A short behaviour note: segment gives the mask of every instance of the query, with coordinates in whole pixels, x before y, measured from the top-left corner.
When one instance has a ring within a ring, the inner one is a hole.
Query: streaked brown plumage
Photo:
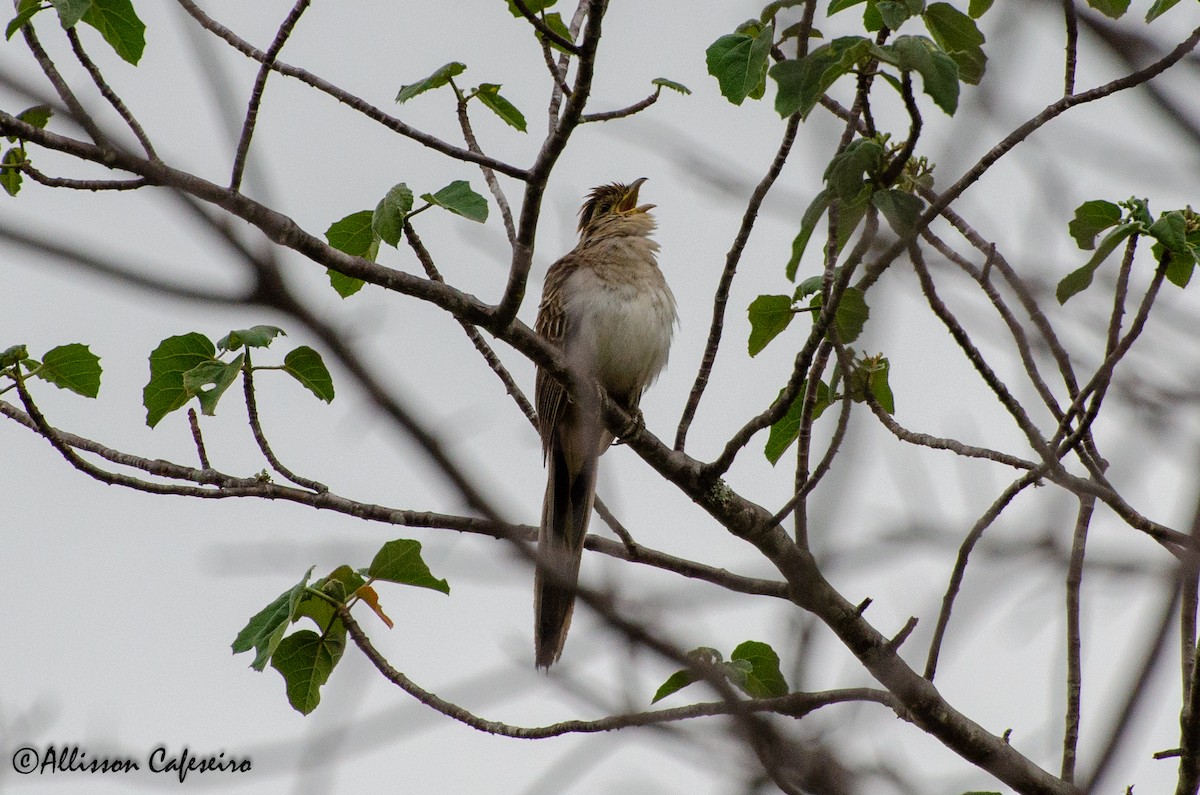
[[[627,185],[609,184],[592,190],[580,212],[578,246],[549,268],[536,323],[537,332],[563,350],[578,375],[598,381],[611,398],[637,416],[640,397],[665,366],[676,321],[675,302],[654,257],[659,245],[648,237],[656,226],[647,205],[636,205],[639,190],[644,178]],[[536,403],[548,477],[540,529],[535,584],[535,662],[546,669],[560,657],[572,614],[583,545],[593,505],[598,459],[614,439],[600,421],[597,404],[586,395],[572,401],[561,384],[539,368],[536,380]]]

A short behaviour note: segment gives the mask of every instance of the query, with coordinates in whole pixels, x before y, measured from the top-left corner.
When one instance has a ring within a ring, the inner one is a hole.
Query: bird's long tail
[[[538,542],[538,557],[535,575],[535,661],[538,668],[548,669],[561,655],[572,616],[584,540],[593,506],[597,471],[597,456],[587,456],[579,472],[572,473],[560,445],[554,444],[550,452],[548,477]]]

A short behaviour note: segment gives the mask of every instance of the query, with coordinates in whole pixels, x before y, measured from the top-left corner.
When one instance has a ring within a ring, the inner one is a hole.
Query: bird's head
[[[644,214],[656,206],[652,204],[637,205],[639,188],[647,180],[643,176],[630,184],[614,183],[597,187],[590,192],[579,214],[579,231],[586,235],[588,231],[607,219],[615,217],[625,217]]]

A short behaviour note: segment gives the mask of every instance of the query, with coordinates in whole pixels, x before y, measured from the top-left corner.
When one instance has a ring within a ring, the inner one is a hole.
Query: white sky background
[[[391,792],[736,792],[746,772],[716,720],[668,737],[646,731],[530,742],[485,736],[433,713],[385,682],[351,646],[308,718],[291,710],[277,672],[255,673],[227,647],[246,620],[316,563],[318,576],[344,562],[363,567],[386,539],[418,538],[434,574],[450,579],[452,595],[383,585],[380,597],[397,626],[390,632],[364,610],[358,618],[391,662],[423,686],[485,717],[528,726],[643,707],[673,668],[644,654],[630,667],[623,644],[581,609],[562,662],[548,678],[532,671],[531,573],[499,542],[454,533],[373,525],[288,504],[160,498],[101,485],[71,470],[47,443],[10,422],[0,422],[0,498],[6,567],[0,610],[0,792],[173,789],[173,779],[14,775],[8,759],[20,745],[77,744],[93,755],[146,756],[157,744],[253,759],[253,774],[190,776],[188,785],[246,792],[383,790]],[[579,198],[596,183],[648,176],[642,200],[657,203],[662,267],[678,298],[682,323],[667,373],[642,402],[650,430],[671,441],[708,333],[712,294],[747,197],[774,155],[783,127],[770,101],[729,106],[704,68],[704,47],[758,11],[758,4],[611,3],[590,111],[623,107],[644,97],[657,76],[690,86],[630,120],[584,126],[575,134],[549,186],[523,319],[532,324],[545,267],[574,244]],[[856,413],[849,444],[813,505],[813,541],[848,600],[875,599],[867,616],[887,635],[913,614],[922,622],[904,649],[911,664],[921,667],[958,541],[1011,478],[996,466],[901,447],[864,410]],[[469,65],[460,85],[498,82],[531,123],[523,136],[473,106],[476,132],[488,154],[527,166],[543,139],[548,79],[530,32],[496,0],[452,3],[314,3],[281,55],[426,131],[459,142],[451,94],[439,90],[396,108],[395,91],[454,59]],[[1048,769],[1057,770],[1062,725],[1062,577],[1033,546],[1047,535],[1068,548],[1074,502],[1051,485],[1022,496],[992,531],[968,577],[942,658],[937,685],[953,704]],[[0,248],[6,299],[0,312],[0,348],[23,341],[35,356],[60,343],[87,342],[106,368],[98,403],[42,385],[35,394],[54,425],[134,453],[192,464],[196,456],[183,411],[148,430],[141,402],[148,353],[166,336],[274,323],[290,331],[259,364],[309,341],[297,324],[265,312],[195,306],[117,287],[27,252]],[[1147,196],[1156,212],[1198,202],[1197,150],[1133,94],[1067,113],[1025,142],[965,195],[957,208],[1025,274],[1051,284],[1085,260],[1065,232],[1072,209],[1086,199]],[[513,521],[536,523],[544,482],[536,434],[447,314],[370,286],[345,302],[329,289],[323,270],[285,251],[286,273],[348,335]],[[430,153],[295,81],[272,75],[251,152],[246,190],[316,234],[405,181],[419,194],[463,178],[485,192],[477,168]],[[172,3],[142,2],[148,49],[138,69],[124,64],[86,27],[82,40],[170,163],[225,184],[234,148],[227,117],[241,118],[257,65],[203,33]],[[415,510],[459,512],[463,506],[417,450],[335,369],[338,398],[326,407],[288,378],[256,377],[265,431],[283,462],[345,496]],[[705,460],[776,395],[788,372],[804,320],[754,360],[745,356],[746,307],[756,294],[790,292],[782,271],[800,215],[815,192],[840,128],[819,108],[802,128],[792,158],[761,213],[729,302],[724,348],[689,438],[689,452]],[[890,356],[898,420],[908,428],[1024,453],[1023,441],[924,306],[910,268],[899,262],[871,294],[872,318],[861,348]],[[944,188],[1010,130],[1061,95],[1062,27],[1056,3],[986,15],[988,75],[951,120],[929,105],[922,146]],[[160,191],[98,195],[46,189],[27,180],[20,197],[0,199],[0,214],[193,284],[237,283],[237,266]],[[851,657],[819,629],[803,681],[796,681],[795,611],[588,554],[585,580],[615,588],[684,648],[766,640],[780,652],[791,686],[813,689],[871,683]],[[1099,571],[1086,582],[1083,770],[1089,769],[1158,614],[1165,588],[1148,577]],[[1195,506],[1197,421],[1194,404],[1155,423],[1122,408],[1097,427],[1114,478],[1136,509],[1183,531]],[[769,567],[620,447],[604,457],[600,492],[641,543],[748,575],[771,576]],[[939,792],[1002,788],[879,706],[834,706],[803,721],[851,759],[876,760],[939,782]],[[490,302],[500,297],[510,256],[491,196],[486,225],[431,211],[414,221],[447,280]],[[1167,287],[1133,364],[1151,385],[1194,390],[1200,354],[1195,341],[1197,292]],[[1177,744],[1178,676],[1172,651],[1118,767],[1110,791],[1165,792],[1176,768],[1149,755]],[[203,427],[213,466],[247,476],[261,469],[236,388]],[[1089,559],[1159,571],[1170,562],[1157,546],[1098,509]],[[1008,338],[978,297],[942,268],[940,289],[1008,376],[1015,374]],[[1107,313],[1098,289],[1053,312],[1082,372],[1094,363]],[[764,432],[743,453],[728,480],[741,494],[776,508],[791,491],[788,457],[774,470],[761,456]],[[217,19],[265,50],[291,2],[204,3]],[[1141,0],[1125,23],[1175,45],[1200,19],[1196,4],[1182,4],[1147,29]],[[38,18],[40,37],[91,109],[100,108],[47,12]],[[1089,89],[1126,71],[1096,46],[1084,48],[1077,86]],[[0,47],[0,70],[44,85],[19,37]],[[232,92],[232,107],[218,108],[196,59],[196,38]],[[33,162],[50,174],[84,176],[73,164],[33,148]],[[533,367],[498,345],[521,387],[532,394]],[[922,526],[942,542],[888,545],[887,538]],[[1195,96],[1195,71],[1165,81],[1178,97]],[[416,273],[412,255],[386,248],[381,263]],[[712,699],[698,688],[663,704]],[[800,273],[815,273],[816,239]],[[503,179],[516,211],[519,184]],[[876,780],[864,792],[896,792]]]

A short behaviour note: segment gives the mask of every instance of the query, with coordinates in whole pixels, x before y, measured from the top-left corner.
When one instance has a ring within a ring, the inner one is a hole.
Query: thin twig
[[[530,10],[523,0],[511,0],[514,6],[535,28],[546,40],[552,42],[572,54],[581,55],[581,48],[573,42],[566,39],[552,29],[549,25]]]
[[[537,428],[536,411],[488,342],[484,339],[478,328],[465,320],[456,316],[457,320],[471,342],[503,384],[507,393],[511,396],[533,427]],[[406,220],[403,228],[405,239],[416,255],[430,279],[440,283],[444,281],[432,257],[410,223]]]
[[[86,180],[48,176],[26,161],[20,167],[21,172],[27,175],[36,182],[47,187],[91,191],[95,192],[104,191],[118,191],[133,190],[144,187],[149,183],[143,178],[124,180]]]
[[[1042,466],[1025,474],[1009,485],[976,522],[960,546],[954,567],[943,600],[927,656],[924,678],[932,682],[935,677],[941,649],[956,598],[960,590],[971,553],[985,531],[1020,492],[1038,481]]]
[[[1081,499],[1074,530],[1066,581],[1066,663],[1066,702],[1061,778],[1069,783],[1074,783],[1081,714],[1082,671],[1080,614],[1081,608],[1081,592],[1087,537],[1096,498],[1088,496]]]
[[[509,244],[515,243],[516,233],[510,205],[493,169],[480,163],[479,167],[490,190],[499,208]],[[467,108],[467,101],[452,80],[457,98],[457,115],[464,138],[469,150],[482,155],[482,150],[474,133],[470,120]]]
[[[108,139],[93,118],[84,108],[40,43],[31,24],[21,27],[21,32],[35,60],[66,107],[71,118],[82,127],[94,144],[102,147],[108,143]]]
[[[209,461],[195,409],[189,407],[188,412],[188,418],[192,434],[197,450],[199,460],[202,469],[207,470],[212,469]]]
[[[144,129],[123,101],[108,84],[97,66],[86,53],[80,41],[75,26],[65,30],[73,51],[80,63],[90,75],[98,90],[125,122],[137,139],[148,157],[152,159],[157,158],[154,148]]]
[[[247,348],[242,368],[244,393],[250,427],[255,441],[263,455],[275,471],[296,485],[320,493],[329,492],[328,486],[296,474],[284,465],[273,452],[265,436],[259,417],[253,381],[253,369],[248,349]]]
[[[391,130],[450,157],[467,162],[486,165],[499,172],[520,180],[527,180],[530,176],[526,170],[505,162],[488,158],[455,146],[414,128],[356,96],[304,70],[277,60],[271,63],[271,70],[296,79],[322,92]],[[217,36],[248,57],[261,63],[267,62],[267,54],[262,52],[210,17],[191,0],[176,0],[204,29]]]
[[[235,155],[230,182],[230,190],[239,191],[246,162],[265,88],[266,81],[276,61],[277,57],[311,0],[298,0],[280,26],[272,43],[265,54],[253,85]]]
[[[1072,96],[1075,92],[1075,80],[1078,50],[1078,21],[1074,0],[1062,0],[1066,33],[1064,79],[1064,96]]]
[[[769,168],[752,193],[735,239],[726,256],[724,268],[713,297],[713,314],[708,337],[699,369],[680,420],[674,444],[676,450],[682,451],[685,446],[687,434],[711,375],[723,333],[726,308],[732,285],[741,257],[754,226],[761,205],[785,164],[794,142],[800,121],[798,115],[789,119],[780,144]]]
[[[646,98],[627,107],[617,110],[581,115],[581,123],[602,122],[628,117],[648,108],[657,102],[660,96],[661,88],[656,86],[655,91]]]

